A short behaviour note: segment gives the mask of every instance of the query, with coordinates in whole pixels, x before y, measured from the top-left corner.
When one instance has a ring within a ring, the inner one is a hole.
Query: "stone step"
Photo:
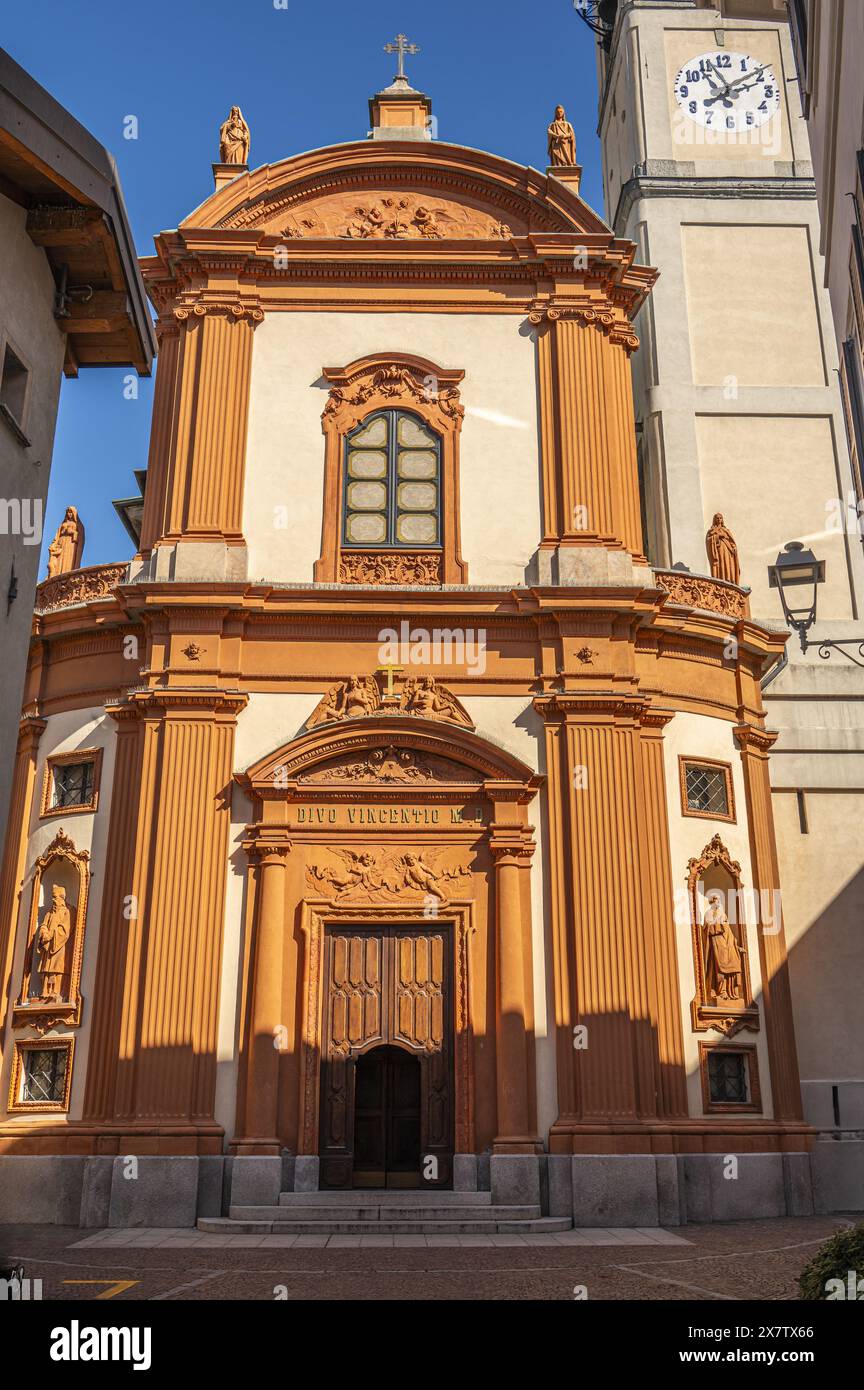
[[[542,1216],[540,1205],[505,1205],[493,1207],[481,1204],[452,1206],[431,1200],[424,1204],[374,1206],[370,1204],[332,1204],[323,1199],[320,1203],[290,1204],[279,1206],[230,1206],[229,1219],[245,1222],[325,1221],[337,1221],[354,1220],[377,1224],[384,1221],[505,1221],[516,1221],[536,1219]]]
[[[229,1218],[198,1218],[197,1229],[204,1233],[234,1235],[329,1235],[352,1234],[374,1235],[395,1234],[454,1234],[548,1234],[573,1229],[569,1218],[493,1219],[460,1220],[453,1217],[446,1220],[426,1220],[418,1213],[412,1219],[400,1220],[329,1219],[319,1220],[300,1218],[289,1220],[236,1220]]]
[[[448,1206],[491,1206],[491,1191],[455,1191],[439,1189],[323,1189],[308,1192],[285,1191],[279,1194],[279,1206],[316,1206],[320,1205],[377,1206],[406,1206],[423,1205],[430,1202]]]

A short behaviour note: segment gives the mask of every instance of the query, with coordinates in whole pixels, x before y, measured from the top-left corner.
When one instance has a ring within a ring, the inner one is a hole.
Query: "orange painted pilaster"
[[[257,866],[257,879],[252,998],[247,1047],[247,1073],[244,1135],[233,1142],[231,1151],[260,1154],[279,1154],[282,1145],[278,1137],[280,1059],[279,1041],[280,1030],[285,1028],[283,996],[283,944],[285,928],[286,862],[292,845],[279,831],[270,831],[266,838],[249,847]]]
[[[636,341],[629,326],[608,333],[614,315],[550,305],[528,317],[540,324],[537,352],[544,504],[543,545],[599,545],[626,550],[644,562],[641,530],[635,432],[628,352]]]
[[[246,698],[238,693],[160,689],[133,695],[124,710],[138,711],[141,722],[140,751],[120,740],[120,787],[131,792],[133,820],[124,832],[135,835],[134,861],[120,853],[103,912],[105,973],[120,989],[105,1001],[92,1059],[93,1081],[88,1088],[88,1113],[100,1114],[127,1143],[146,1133],[149,1148],[156,1134],[177,1133],[177,1152],[221,1151],[221,1129],[214,1121],[217,1020],[222,953],[234,725]],[[112,796],[112,821],[116,814],[118,846],[123,838],[124,797]]]
[[[180,326],[173,316],[166,321],[162,319],[156,326],[159,349],[155,381],[146,485],[139,550],[146,556],[164,531],[170,445],[178,386],[178,372],[180,353]]]
[[[197,303],[174,310],[180,325],[176,370],[177,380],[168,445],[163,539],[220,540],[236,544],[242,541],[242,506],[253,331],[263,312],[240,303]]]
[[[558,1062],[559,1116],[549,1136],[554,1151],[613,1148],[616,1127],[644,1137],[631,1142],[632,1151],[654,1147],[647,1134],[658,1122],[687,1116],[662,757],[657,731],[642,730],[647,708],[642,700],[572,694],[542,698],[535,703],[547,722],[548,797]]]
[[[511,833],[505,839],[493,838],[490,843],[495,864],[497,986],[496,1036],[497,1134],[493,1148],[496,1153],[535,1152],[540,1144],[531,1122],[528,1071],[528,1022],[530,1010],[526,994],[526,940],[530,951],[530,930],[526,933],[523,912],[522,880],[529,869],[534,845]]]
[[[762,999],[770,1064],[774,1119],[799,1121],[803,1114],[792,1006],[785,932],[779,907],[779,874],[767,755],[778,734],[739,724],[734,731],[740,747],[744,779],[753,885],[759,900],[778,904],[767,930],[761,921],[757,926],[762,984]]]

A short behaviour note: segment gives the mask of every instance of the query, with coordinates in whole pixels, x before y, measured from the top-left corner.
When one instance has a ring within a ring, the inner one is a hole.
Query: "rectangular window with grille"
[[[59,764],[53,768],[53,784],[52,809],[73,806],[90,805],[93,797],[94,763],[88,760],[84,762]]]
[[[700,1043],[700,1066],[704,1109],[706,1113],[734,1111],[761,1112],[761,1100],[757,1059],[755,1048]]]
[[[68,1040],[31,1045],[26,1043],[16,1046],[10,1095],[10,1110],[64,1111],[68,1109],[71,1076],[72,1042]]]
[[[734,821],[735,817],[731,772],[731,767],[727,764],[681,758],[680,765],[683,814],[730,821]]]
[[[746,1104],[748,1100],[747,1069],[746,1059],[743,1053],[729,1052],[713,1052],[708,1057],[709,1096],[713,1103]]]
[[[45,767],[40,815],[44,817],[94,812],[98,809],[98,800],[102,754],[102,748],[77,749],[72,753],[62,753],[49,756]]]

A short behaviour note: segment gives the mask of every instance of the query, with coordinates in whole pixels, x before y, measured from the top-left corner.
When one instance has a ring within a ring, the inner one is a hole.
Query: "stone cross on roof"
[[[398,33],[394,42],[388,42],[384,47],[385,53],[398,53],[398,65],[397,78],[405,79],[404,64],[404,58],[406,54],[415,54],[420,52],[420,47],[410,42],[404,34]]]

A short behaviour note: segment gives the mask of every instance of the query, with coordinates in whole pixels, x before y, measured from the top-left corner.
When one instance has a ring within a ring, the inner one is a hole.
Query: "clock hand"
[[[726,92],[703,99],[703,105],[713,104],[718,100],[723,100],[725,104],[731,106],[732,102],[726,99],[730,96],[735,97],[757,85],[764,71],[764,67],[753,74],[746,74],[734,83],[728,86]],[[747,77],[752,77],[752,81],[746,82]]]

